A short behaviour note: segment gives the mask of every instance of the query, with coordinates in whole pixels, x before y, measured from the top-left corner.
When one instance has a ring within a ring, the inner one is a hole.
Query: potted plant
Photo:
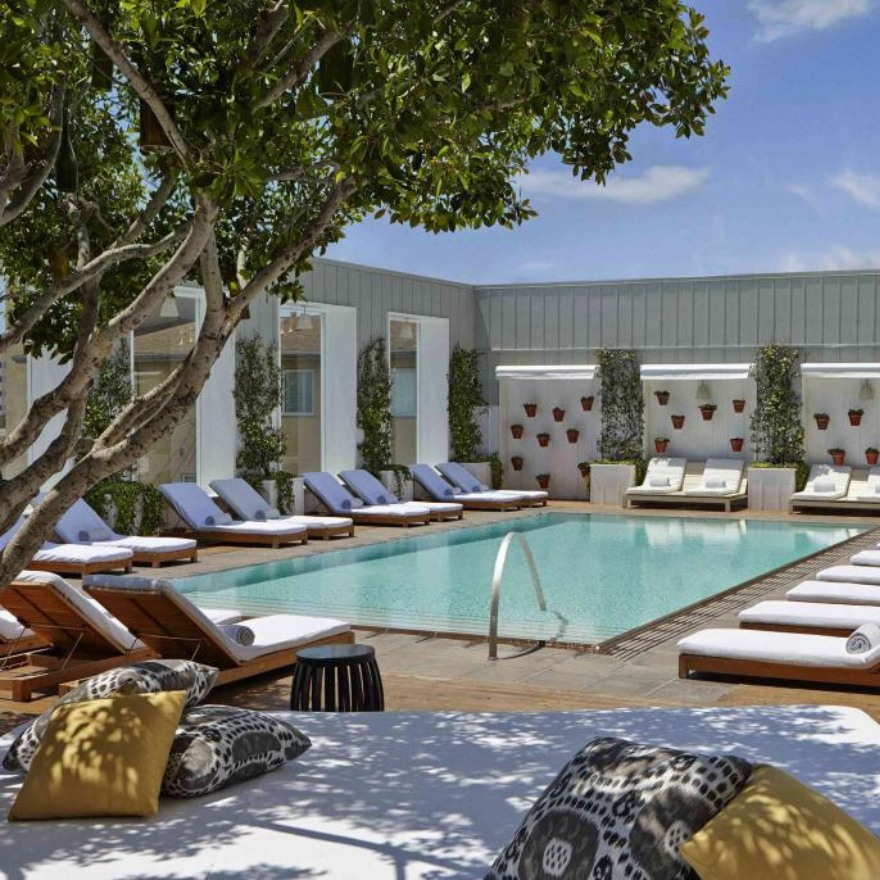
[[[861,420],[865,410],[858,408],[852,408],[848,410],[848,415],[851,426],[858,426],[861,424]]]
[[[658,390],[654,392],[658,403],[661,406],[667,406],[670,396],[670,392],[667,390]]]
[[[514,439],[521,439],[523,435],[523,425],[519,424],[515,424],[510,426],[511,432]]]
[[[537,409],[537,403],[525,403],[524,407],[527,417],[531,418],[535,417]]]
[[[685,421],[685,415],[672,415],[671,418],[674,429],[678,430],[682,429]]]
[[[559,422],[563,421],[565,414],[565,410],[557,406],[552,411],[553,416],[555,421]]]
[[[878,457],[880,457],[880,450],[874,447],[868,447],[865,451],[866,463],[870,466],[874,466],[878,464]]]
[[[511,459],[511,463],[514,471],[521,471],[523,467],[524,463],[524,458],[521,456],[513,456]]]
[[[744,399],[734,399],[732,402],[734,411],[737,413],[742,413],[744,410],[746,402]]]
[[[712,403],[705,403],[700,405],[699,409],[700,409],[702,417],[704,421],[711,421],[717,408],[717,405]]]
[[[814,413],[814,417],[818,430],[827,430],[830,420],[830,416],[826,413]]]
[[[536,475],[536,479],[541,489],[547,489],[549,485],[550,481],[550,474],[544,473]]]
[[[550,440],[550,433],[538,433],[537,438],[538,442],[541,447],[548,447]]]
[[[828,453],[832,458],[834,465],[843,465],[845,458],[845,449],[834,447],[827,450]]]
[[[591,411],[593,406],[594,400],[594,395],[588,396],[582,396],[580,400],[583,411]]]
[[[579,430],[575,428],[570,428],[566,430],[567,440],[572,444],[577,442],[579,437]]]
[[[730,444],[732,452],[741,452],[743,448],[744,438],[738,437],[736,438],[730,438]]]
[[[669,438],[665,437],[654,437],[654,443],[655,451],[659,454],[663,454],[666,452],[669,441]]]
[[[589,476],[591,467],[591,463],[588,461],[581,461],[577,466],[581,476],[585,479]]]

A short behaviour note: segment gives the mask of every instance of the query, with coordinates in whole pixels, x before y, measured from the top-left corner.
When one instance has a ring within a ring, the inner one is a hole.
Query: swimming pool
[[[338,617],[355,624],[422,631],[487,635],[493,565],[502,537],[513,529],[524,533],[535,556],[546,598],[547,612],[539,612],[525,562],[516,546],[511,548],[504,577],[499,616],[499,635],[508,638],[541,639],[590,644],[600,642],[865,531],[860,527],[736,520],[550,513],[512,521],[402,539],[362,548],[346,549],[178,580],[177,584],[192,600],[205,605],[237,608],[252,614],[287,612]]]

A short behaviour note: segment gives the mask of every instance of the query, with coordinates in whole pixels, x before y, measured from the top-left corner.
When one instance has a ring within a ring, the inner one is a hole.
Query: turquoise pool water
[[[859,527],[690,518],[547,514],[524,519],[435,534],[430,533],[363,548],[335,551],[176,581],[191,599],[206,605],[237,608],[252,614],[287,612],[338,617],[359,624],[424,631],[487,635],[493,565],[501,540],[511,530],[524,532],[535,557],[547,600],[547,613],[538,611],[527,567],[516,543],[510,548],[501,597],[499,633],[507,637],[559,640],[595,644],[865,531]]]

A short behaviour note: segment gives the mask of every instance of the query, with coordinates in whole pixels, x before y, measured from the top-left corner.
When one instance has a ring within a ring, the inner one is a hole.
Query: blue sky
[[[493,229],[435,235],[371,219],[349,230],[346,239],[329,249],[327,257],[472,283],[582,280],[791,271],[880,268],[880,51],[880,0],[691,0],[707,16],[712,52],[732,67],[730,98],[720,103],[703,139],[675,140],[673,132],[646,127],[636,132],[630,149],[635,159],[617,171],[605,189],[577,180],[552,155],[541,158],[522,185],[540,216],[513,230]]]

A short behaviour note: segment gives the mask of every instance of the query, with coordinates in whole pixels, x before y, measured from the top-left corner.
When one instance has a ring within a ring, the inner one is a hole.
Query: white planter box
[[[618,506],[623,506],[626,490],[634,485],[636,470],[635,465],[627,464],[594,464],[591,467],[590,499],[592,503],[603,505]]]
[[[300,477],[295,477],[293,481],[293,515],[301,516],[317,512],[319,509],[319,503],[315,497],[310,493],[306,491],[304,480]]]
[[[401,502],[408,502],[413,500],[413,482],[411,478],[407,477],[402,480],[402,486],[398,492],[397,479],[394,471],[388,470],[380,471],[380,477],[381,481],[387,490],[397,496]]]
[[[792,468],[759,468],[749,467],[748,472],[748,505],[750,509],[765,510],[788,511],[790,499],[795,490],[796,469]]]
[[[260,493],[266,501],[269,506],[278,509],[278,494],[277,483],[273,480],[263,480],[261,483],[261,489]]]

